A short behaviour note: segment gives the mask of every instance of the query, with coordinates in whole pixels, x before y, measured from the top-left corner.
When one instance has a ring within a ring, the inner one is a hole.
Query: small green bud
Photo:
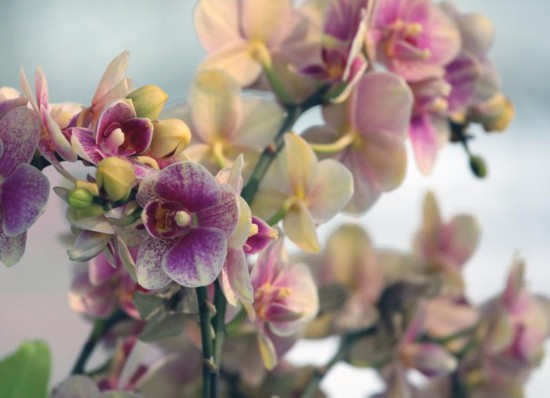
[[[132,100],[136,113],[138,117],[147,118],[152,120],[156,120],[168,99],[167,93],[157,86],[153,85],[146,85],[129,93],[126,98]]]
[[[471,155],[469,161],[470,167],[474,175],[479,178],[484,178],[486,177],[488,172],[486,163],[482,157],[475,155]]]
[[[85,209],[89,207],[93,202],[94,197],[87,189],[83,188],[75,188],[69,192],[67,196],[67,201],[72,208],[79,209]]]
[[[97,185],[100,189],[104,190],[111,201],[120,201],[125,200],[128,198],[133,187],[136,179],[135,171],[133,165],[127,161],[117,157],[109,157],[101,161],[97,167],[96,176]]]

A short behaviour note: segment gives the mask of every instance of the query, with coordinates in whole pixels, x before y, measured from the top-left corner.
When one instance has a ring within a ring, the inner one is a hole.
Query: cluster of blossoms
[[[193,79],[186,105],[165,109],[168,95],[158,86],[148,85],[135,89],[126,74],[129,53],[122,53],[109,64],[89,105],[49,102],[47,81],[41,68],[36,71],[34,91],[21,71],[21,90],[0,88],[0,261],[9,267],[18,262],[24,253],[26,233],[46,206],[50,185],[41,170],[52,165],[68,182],[53,191],[65,201],[74,239],[68,253],[70,260],[85,263],[76,273],[69,294],[70,308],[94,321],[94,331],[68,379],[54,389],[54,398],[118,397],[264,396],[303,397],[324,396],[318,383],[338,360],[376,369],[387,385],[384,397],[518,397],[528,376],[541,360],[543,343],[550,335],[550,313],[548,301],[529,292],[524,282],[524,265],[516,260],[503,294],[479,307],[468,301],[462,270],[479,242],[479,228],[471,216],[461,215],[443,223],[433,194],[426,195],[423,223],[408,254],[373,248],[366,232],[356,225],[340,226],[323,249],[316,229],[342,213],[364,215],[383,194],[397,188],[404,179],[407,163],[406,141],[410,139],[418,168],[426,175],[433,169],[439,149],[450,141],[464,144],[475,175],[485,175],[484,161],[469,152],[469,124],[478,123],[488,132],[505,130],[514,109],[502,92],[498,74],[487,55],[493,40],[492,24],[482,15],[460,13],[453,5],[425,0],[308,0],[297,5],[291,0],[198,0],[194,16],[197,33],[208,55]],[[313,339],[335,335],[342,340],[337,355],[326,368],[295,367],[282,358],[300,338]],[[324,123],[296,133],[292,128],[301,115],[315,106],[321,109]],[[103,342],[113,356],[98,370],[87,369],[87,359],[97,344]],[[94,170],[82,180],[67,170],[66,162],[80,162]],[[414,385],[408,376],[413,369],[427,377],[423,385]],[[286,254],[286,238],[302,251]]]

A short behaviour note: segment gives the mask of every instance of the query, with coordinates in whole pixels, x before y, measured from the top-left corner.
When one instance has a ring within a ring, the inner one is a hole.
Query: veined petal
[[[19,107],[12,110],[0,120],[0,139],[3,143],[4,147],[3,155],[0,159],[0,175],[6,177],[10,175],[20,163],[29,163],[33,156],[38,144],[40,132],[40,124],[37,116],[32,110],[25,107]]]
[[[198,37],[207,52],[212,52],[234,41],[241,40],[239,15],[240,7],[239,0],[200,0],[196,6],[194,14],[194,22]]]
[[[226,236],[228,238],[234,233],[239,219],[239,208],[237,196],[235,192],[231,186],[227,184],[220,184],[220,190],[221,194],[220,201],[214,206],[202,209],[202,210],[196,213],[197,223],[200,227],[216,228],[223,232]]]
[[[331,159],[327,159],[320,162],[317,168],[317,175],[313,189],[309,196],[309,202],[308,209],[316,223],[323,223],[328,221],[344,208],[352,196],[353,192],[353,176],[347,168],[337,161]]]
[[[4,212],[3,232],[8,236],[16,236],[21,234],[30,228],[34,223],[45,207],[49,194],[49,182],[46,176],[39,170],[27,164],[20,164],[9,177],[4,180],[1,185],[1,202]]]
[[[221,200],[221,193],[219,184],[211,174],[201,165],[190,162],[185,162],[171,165],[162,170],[156,177],[156,181],[154,189],[157,194],[165,200],[182,203],[187,210],[194,212],[213,207],[219,204]]]
[[[178,284],[187,287],[193,287],[206,286],[213,282],[219,275],[226,258],[227,252],[227,239],[224,233],[218,229],[214,228],[194,228],[174,245],[163,258],[162,266],[167,275]]]
[[[214,69],[199,71],[194,80],[189,95],[189,100],[191,104],[191,113],[196,134],[205,142],[209,143],[218,139],[231,139],[240,121],[241,115],[241,108],[240,89],[236,82],[226,73],[223,70]]]
[[[303,202],[300,201],[291,207],[287,212],[283,220],[283,224],[284,230],[289,239],[297,245],[303,250],[307,252],[315,253],[319,251],[320,247],[316,232],[314,220]]]
[[[16,264],[20,260],[24,253],[26,245],[26,232],[14,237],[10,237],[4,234],[2,230],[0,230],[0,260],[5,266],[10,267]],[[3,225],[3,219],[4,217],[2,208],[0,206],[0,225]]]
[[[262,66],[254,57],[249,47],[249,43],[245,41],[239,41],[234,44],[224,47],[208,56],[199,67],[201,69],[221,69],[228,73],[241,87],[245,87],[249,86],[258,80],[262,73]]]
[[[250,97],[242,98],[242,121],[231,141],[232,144],[238,147],[242,147],[253,148],[257,150],[261,150],[273,140],[278,129],[282,123],[283,113],[279,105],[273,101],[262,98]]]
[[[177,241],[169,239],[165,239],[147,238],[141,245],[138,252],[136,262],[136,272],[138,284],[147,289],[159,289],[167,285],[171,282],[171,278],[165,273],[162,267],[162,259],[174,244]]]

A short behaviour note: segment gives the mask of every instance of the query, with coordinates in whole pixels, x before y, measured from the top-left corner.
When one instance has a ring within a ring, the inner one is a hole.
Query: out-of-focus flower
[[[0,87],[0,120],[11,110],[15,108],[20,106],[24,106],[28,103],[28,99],[24,96],[20,94],[17,90],[11,87]]]
[[[367,61],[362,52],[364,44],[368,21],[373,5],[373,0],[331,0],[325,12],[321,53],[322,64],[311,65],[301,70],[303,73],[318,80],[331,83],[336,91],[331,95],[333,102],[340,102],[346,98],[362,76],[367,67]]]
[[[216,179],[203,167],[190,161],[171,165],[145,179],[141,184],[136,199],[143,208],[142,221],[150,236],[141,244],[136,263],[136,269],[139,285],[149,289],[157,289],[169,284],[172,280],[186,287],[206,286],[211,283],[218,277],[227,257],[227,242],[235,230],[239,217],[238,199],[234,190],[229,184],[219,184]]]
[[[72,310],[93,318],[106,318],[114,312],[116,308],[121,308],[129,315],[136,319],[139,319],[139,315],[132,302],[132,296],[134,292],[138,290],[138,285],[132,280],[130,276],[123,267],[114,267],[102,253],[91,260],[86,268],[77,273],[73,281],[69,295],[69,303]],[[137,249],[130,252],[135,256]]]
[[[355,213],[364,213],[382,194],[399,186],[405,176],[406,166],[406,151],[404,143],[410,118],[413,100],[411,92],[406,83],[396,75],[385,73],[370,73],[361,79],[356,88],[345,103],[324,107],[323,114],[326,126],[313,127],[305,132],[305,136],[312,144],[313,149],[324,156],[331,156],[349,169],[353,175],[355,192],[346,210]]]
[[[274,243],[260,255],[257,263],[252,271],[251,279],[254,290],[254,307],[259,327],[259,339],[262,356],[264,363],[268,369],[272,369],[278,360],[273,342],[269,339],[268,331],[278,336],[290,336],[295,334],[316,316],[319,306],[317,290],[311,274],[307,266],[303,264],[289,264],[284,247],[284,240],[280,239]]]
[[[241,90],[234,80],[228,74],[221,70],[203,70],[198,73],[192,85],[189,95],[189,111],[190,117],[189,124],[196,142],[185,151],[190,160],[199,162],[213,172],[225,167],[230,167],[237,156],[243,153],[248,164],[254,164],[259,154],[273,139],[282,121],[283,113],[279,106],[273,101],[263,98],[250,96],[241,98]]]
[[[270,68],[271,58],[270,53],[282,53],[285,57],[296,61],[308,59],[311,45],[307,40],[307,20],[299,11],[294,8],[291,0],[201,0],[196,7],[194,17],[196,29],[200,40],[209,55],[203,64],[203,68],[218,68],[223,69],[233,77],[240,86],[249,86],[258,80],[262,73],[262,67]]]
[[[45,207],[49,194],[49,183],[47,178],[38,170],[29,164],[38,145],[40,130],[39,122],[33,111],[23,106],[19,106],[9,111],[0,121],[0,260],[7,266],[11,266],[17,263],[24,253],[26,242],[26,232],[34,223]]]
[[[376,59],[392,71],[400,75],[408,81],[417,81],[435,77],[442,77],[445,71],[443,67],[453,60],[459,52],[461,40],[459,31],[454,23],[441,8],[430,0],[380,0],[375,9],[373,26],[367,39],[376,50]]]
[[[347,204],[353,193],[353,178],[349,171],[341,164],[331,159],[319,161],[305,140],[293,134],[286,134],[284,139],[285,147],[268,172],[261,185],[252,207],[254,213],[272,224],[270,218],[282,218],[286,235],[303,250],[311,252],[316,252],[320,250],[315,225],[324,223],[331,219]]]
[[[75,152],[84,159],[94,164],[98,164],[103,159],[110,156],[129,156],[144,153],[150,146],[153,135],[153,124],[149,119],[138,117],[131,101],[122,99],[115,102],[106,107],[98,120],[95,131],[86,128],[78,127],[71,128],[71,143]]]
[[[423,208],[423,223],[413,242],[414,252],[418,259],[426,264],[430,268],[440,272],[448,286],[463,291],[463,281],[461,272],[464,265],[472,255],[478,245],[480,237],[480,230],[476,219],[470,215],[456,215],[446,224],[442,220],[434,193],[428,192],[425,198]]]

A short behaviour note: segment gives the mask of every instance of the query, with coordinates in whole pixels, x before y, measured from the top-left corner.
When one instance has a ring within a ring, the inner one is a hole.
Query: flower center
[[[431,56],[431,52],[427,49],[423,49],[419,48],[419,38],[423,31],[423,25],[416,23],[409,23],[402,20],[397,20],[386,28],[385,35],[386,38],[384,48],[386,55],[390,58],[394,58],[414,60],[426,60]]]

